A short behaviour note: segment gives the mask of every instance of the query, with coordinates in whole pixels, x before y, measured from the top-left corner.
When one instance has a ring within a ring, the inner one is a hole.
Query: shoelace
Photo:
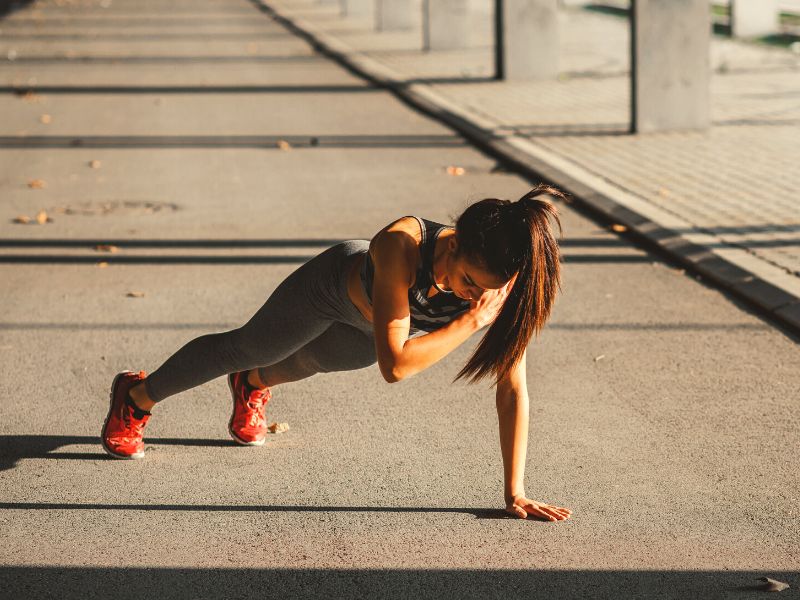
[[[251,411],[248,416],[248,426],[253,427],[257,425],[264,418],[263,411],[265,405],[269,399],[269,393],[265,390],[257,390],[252,392],[246,403],[247,406]]]
[[[138,437],[138,436],[142,435],[145,423],[144,419],[140,420],[135,418],[133,414],[133,409],[128,406],[125,406],[123,412],[123,421],[128,431]]]
[[[126,428],[125,435],[117,435],[113,436],[114,443],[123,444],[129,444],[140,441],[143,436],[144,421],[131,422],[130,415],[124,415],[124,421]]]

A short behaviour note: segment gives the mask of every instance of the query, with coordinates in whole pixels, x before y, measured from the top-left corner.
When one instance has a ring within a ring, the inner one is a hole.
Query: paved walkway
[[[795,340],[715,289],[604,227],[571,204],[556,202],[563,221],[564,284],[549,324],[529,348],[527,370],[531,409],[526,490],[532,497],[570,507],[574,518],[561,523],[506,518],[502,510],[502,472],[493,389],[451,381],[481,338],[479,334],[410,380],[388,386],[374,367],[277,386],[266,415],[292,428],[258,448],[238,447],[227,434],[230,398],[224,377],[177,395],[155,409],[147,429],[144,461],[116,461],[103,454],[98,440],[113,376],[122,368],[152,370],[190,338],[242,325],[289,273],[336,240],[369,237],[396,217],[411,213],[447,223],[469,203],[487,196],[518,198],[533,182],[499,166],[457,134],[323,56],[248,0],[114,0],[104,9],[95,0],[48,1],[20,10],[1,22],[3,52],[16,49],[17,57],[0,65],[0,275],[3,309],[0,325],[0,589],[6,598],[118,599],[273,598],[525,598],[758,598],[763,575],[800,586],[797,447],[800,350]],[[15,224],[15,216],[43,212],[51,219],[41,224]],[[447,174],[453,164],[467,169],[461,178]]]
[[[573,7],[562,11],[561,73],[557,81],[514,83],[487,80],[493,73],[491,18],[487,3],[476,2],[471,47],[465,50],[421,52],[419,27],[408,31],[374,33],[369,20],[339,17],[336,7],[299,0],[276,0],[274,6],[369,73],[403,88],[421,91],[434,103],[481,129],[488,139],[503,137],[532,156],[671,232],[744,270],[732,287],[754,297],[764,308],[800,328],[800,134],[800,55],[787,50],[714,37],[709,55],[713,70],[711,104],[713,126],[707,132],[677,132],[627,136],[629,95],[629,33],[626,20]],[[767,295],[754,291],[753,277],[774,286]]]

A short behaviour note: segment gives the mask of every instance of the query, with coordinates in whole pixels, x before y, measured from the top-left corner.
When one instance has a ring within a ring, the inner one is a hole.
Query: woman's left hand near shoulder
[[[566,508],[551,505],[526,498],[524,495],[514,497],[511,501],[507,501],[506,512],[520,518],[525,519],[529,515],[551,521],[557,521],[569,519],[573,511]]]

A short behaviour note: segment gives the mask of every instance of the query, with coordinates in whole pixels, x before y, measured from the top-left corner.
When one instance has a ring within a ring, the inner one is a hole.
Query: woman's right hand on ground
[[[506,500],[506,512],[520,518],[524,519],[531,515],[538,518],[551,521],[557,521],[569,519],[572,513],[570,509],[544,503],[529,499],[523,495],[519,495]]]
[[[477,325],[479,329],[494,322],[494,321],[501,310],[510,290],[514,280],[513,279],[501,288],[487,290],[476,300],[470,300],[471,307],[467,313],[476,320]]]

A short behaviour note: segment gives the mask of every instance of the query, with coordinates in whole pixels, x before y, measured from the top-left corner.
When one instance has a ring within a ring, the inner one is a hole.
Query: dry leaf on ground
[[[453,176],[460,176],[465,175],[466,171],[463,167],[455,166],[448,166],[446,170],[447,174]]]
[[[46,187],[47,185],[45,181],[40,179],[35,179],[28,181],[28,182],[27,186],[33,189],[41,189]]]
[[[97,245],[93,248],[99,252],[104,252],[115,253],[119,251],[119,249],[117,246],[105,244]]]
[[[272,433],[282,433],[289,430],[289,424],[285,422],[280,423],[274,422],[268,426],[268,431]]]
[[[88,164],[91,168],[95,169],[100,168],[101,164],[101,161],[97,160],[93,160],[88,163]]]
[[[14,224],[15,223],[24,224],[28,224],[31,222],[31,218],[29,216],[25,215],[20,215],[13,219]]]
[[[126,295],[126,297],[136,298],[140,298],[145,296],[145,293],[140,291],[129,291]]]
[[[765,591],[775,592],[779,592],[789,588],[791,586],[786,583],[766,577],[757,578],[764,583],[762,589]]]
[[[96,263],[96,266],[99,268],[105,268],[107,267],[109,263],[104,261]]]
[[[44,124],[49,124],[52,120],[52,119],[51,115],[47,114],[42,114],[40,118],[40,122]]]
[[[291,150],[292,148],[291,144],[288,141],[284,140],[278,140],[277,145],[277,146],[280,150],[287,151]]]
[[[47,213],[43,210],[38,212],[35,218],[38,224],[44,224],[48,222],[49,221],[53,221],[47,215]]]
[[[627,231],[627,227],[625,225],[619,224],[613,224],[611,227],[612,230],[619,233]]]

